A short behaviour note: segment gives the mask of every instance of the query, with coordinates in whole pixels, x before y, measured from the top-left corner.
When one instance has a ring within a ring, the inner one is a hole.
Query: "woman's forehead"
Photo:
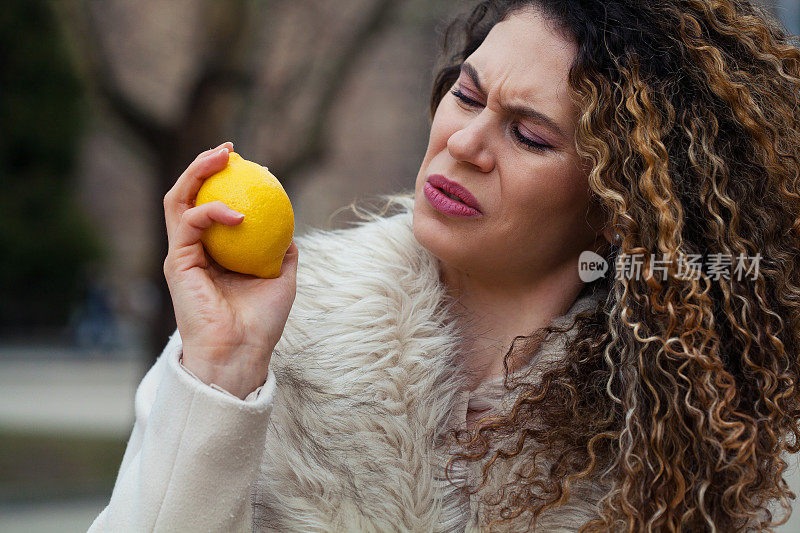
[[[511,16],[494,26],[480,46],[467,60],[478,72],[486,85],[490,85],[496,81],[503,83],[510,97],[536,103],[559,98],[564,95],[567,87],[567,77],[577,51],[576,45],[560,36],[557,32],[553,31],[548,23],[534,13],[525,12]]]
[[[519,14],[511,17],[495,25],[478,48],[469,58],[470,63],[480,70],[487,79],[504,76],[529,85],[533,93],[542,94],[540,89],[566,82],[568,73],[577,52],[577,46],[551,30],[541,17]]]
[[[464,63],[472,68],[462,69],[462,78],[473,79],[465,70],[474,70],[481,83],[480,89],[489,94],[489,98],[502,107],[531,107],[549,116],[559,125],[562,131],[570,131],[577,111],[569,96],[568,77],[577,49],[576,44],[565,40],[538,16],[522,14],[512,16],[494,26],[480,46]]]

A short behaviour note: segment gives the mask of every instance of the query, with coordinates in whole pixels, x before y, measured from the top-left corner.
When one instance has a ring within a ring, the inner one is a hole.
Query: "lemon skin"
[[[232,271],[264,278],[275,278],[279,276],[284,256],[292,241],[295,227],[292,205],[284,189],[276,177],[265,167],[243,158],[235,152],[230,152],[227,167],[206,179],[197,193],[195,206],[218,200],[229,207],[245,215],[242,222],[234,227],[215,222],[203,232],[201,240],[208,254],[221,266]]]

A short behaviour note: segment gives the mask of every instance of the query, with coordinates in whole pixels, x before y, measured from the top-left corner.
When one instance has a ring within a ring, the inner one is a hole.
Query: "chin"
[[[428,214],[423,212],[424,210],[415,201],[415,206],[412,218],[412,231],[415,238],[421,245],[429,250],[438,257],[437,248],[439,247],[435,241],[436,231],[434,227],[436,221],[432,220]]]
[[[468,251],[451,232],[443,230],[441,221],[435,218],[435,211],[432,217],[429,213],[415,205],[413,215],[412,232],[419,244],[428,250],[441,261],[451,264],[457,265],[465,262],[469,263],[470,259]]]

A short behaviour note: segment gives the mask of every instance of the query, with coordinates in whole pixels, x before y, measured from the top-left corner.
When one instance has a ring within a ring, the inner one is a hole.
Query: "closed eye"
[[[514,135],[519,142],[534,150],[543,151],[551,146],[536,142],[529,138],[521,134],[518,128],[515,125],[512,129]],[[480,107],[481,104],[463,93],[460,89],[454,89],[450,91],[454,96],[460,100],[466,105],[470,107]]]

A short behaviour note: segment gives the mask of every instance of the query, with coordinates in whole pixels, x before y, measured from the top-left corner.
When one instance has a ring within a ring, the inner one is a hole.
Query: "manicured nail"
[[[226,148],[221,149],[218,153],[218,154],[227,153],[228,153],[228,149]]]
[[[236,218],[242,219],[245,215],[228,207],[228,211]]]

